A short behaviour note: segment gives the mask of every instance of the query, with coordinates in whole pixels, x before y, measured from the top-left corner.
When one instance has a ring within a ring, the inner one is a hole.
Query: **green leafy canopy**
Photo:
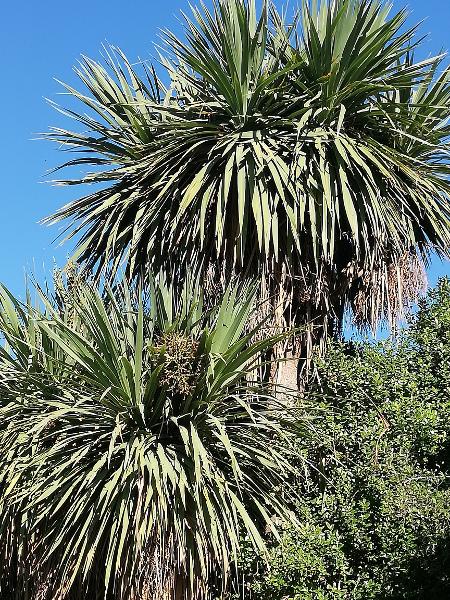
[[[162,282],[152,281],[150,299],[122,284],[113,292],[106,290],[103,297],[88,284],[81,281],[61,289],[56,302],[41,291],[39,307],[18,302],[4,287],[0,291],[0,328],[6,341],[0,352],[0,588],[2,597],[39,598],[43,600],[88,598],[158,599],[182,585],[184,598],[209,598],[214,584],[221,590],[233,573],[243,531],[259,553],[265,554],[264,529],[276,531],[273,518],[291,519],[290,502],[294,494],[278,490],[290,471],[294,440],[307,433],[309,426],[296,408],[286,406],[267,386],[253,382],[251,374],[262,352],[274,339],[252,342],[242,329],[254,302],[254,291],[229,288],[216,310],[202,313],[200,293],[193,283],[186,283],[183,295],[175,295]]]
[[[210,268],[226,277],[232,272],[264,276],[272,296],[281,278],[283,289],[302,305],[302,298],[341,321],[348,305],[361,323],[375,325],[382,315],[395,318],[418,287],[404,288],[398,282],[417,272],[432,250],[448,256],[450,244],[449,175],[448,152],[450,101],[449,68],[442,68],[443,55],[416,62],[417,28],[406,28],[406,10],[393,14],[390,2],[362,0],[305,1],[289,23],[268,1],[258,13],[254,0],[214,0],[211,11],[203,4],[186,18],[183,39],[166,30],[160,56],[169,83],[166,87],[151,66],[142,77],[120,51],[107,52],[106,67],[86,57],[75,71],[88,91],[82,93],[65,84],[66,92],[90,112],[63,111],[83,126],[84,133],[55,128],[48,137],[81,154],[63,166],[91,165],[96,170],[66,184],[101,183],[98,190],[63,207],[47,221],[68,220],[68,236],[81,234],[75,255],[93,269],[114,274],[124,262],[132,278],[150,267],[176,276],[188,267],[206,273]]]

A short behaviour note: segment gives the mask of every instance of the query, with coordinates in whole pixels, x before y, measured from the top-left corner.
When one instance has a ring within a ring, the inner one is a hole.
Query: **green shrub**
[[[272,545],[268,569],[264,568],[250,551],[242,557],[247,582],[236,597],[264,600],[383,600],[443,600],[450,596],[450,282],[446,278],[421,302],[418,313],[399,342],[343,344],[332,347],[319,369],[320,381],[310,392],[311,399],[320,398],[323,415],[316,427],[323,430],[323,446],[310,448],[308,458],[313,465],[302,481],[302,499],[297,511],[302,524],[300,529],[286,530],[280,542]]]

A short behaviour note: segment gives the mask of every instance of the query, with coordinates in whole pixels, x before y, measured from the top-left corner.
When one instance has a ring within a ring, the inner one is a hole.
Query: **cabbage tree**
[[[281,484],[294,473],[294,445],[310,428],[297,410],[284,404],[269,387],[253,382],[251,374],[263,350],[277,339],[252,342],[242,331],[255,295],[251,289],[237,297],[237,290],[228,289],[215,311],[202,312],[200,297],[190,285],[181,297],[162,284],[153,285],[150,299],[138,292],[132,294],[125,284],[101,296],[90,284],[79,282],[69,290],[60,287],[56,299],[41,292],[38,304],[18,302],[4,287],[0,291],[0,331],[4,340],[0,353],[0,597],[12,600],[72,600],[110,598],[122,600],[205,599],[221,592],[235,575],[240,542],[244,537],[264,556],[266,532],[276,533],[276,524],[290,519],[290,503],[295,493]]]
[[[65,184],[101,184],[95,190],[58,210],[48,221],[66,221],[68,236],[77,236],[76,258],[101,274],[113,275],[124,264],[131,279],[162,270],[177,281],[188,268],[199,272],[212,296],[233,276],[260,279],[260,296],[276,316],[272,324],[276,329],[307,324],[308,335],[299,335],[292,351],[305,355],[328,334],[340,332],[346,310],[361,327],[375,327],[384,318],[393,324],[424,286],[424,269],[432,253],[448,257],[450,245],[449,161],[450,70],[443,67],[443,55],[418,61],[413,55],[420,41],[416,27],[407,27],[407,11],[393,12],[391,4],[377,0],[304,0],[299,11],[289,19],[266,0],[258,12],[254,0],[214,0],[211,9],[202,4],[186,20],[182,38],[165,30],[158,68],[145,64],[139,70],[119,51],[108,51],[105,65],[84,57],[76,71],[85,89],[81,92],[65,84],[65,90],[84,110],[63,110],[82,127],[71,131],[55,127],[48,136],[78,154],[63,166],[90,167],[90,172]]]

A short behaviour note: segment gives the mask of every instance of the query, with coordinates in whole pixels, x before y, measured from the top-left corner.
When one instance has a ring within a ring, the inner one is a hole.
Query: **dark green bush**
[[[264,600],[383,600],[443,600],[450,597],[450,282],[446,278],[421,302],[418,313],[399,342],[344,344],[332,347],[320,367],[320,381],[311,392],[311,399],[320,398],[323,415],[316,426],[323,431],[323,446],[309,449],[309,456],[312,466],[301,483],[302,499],[296,509],[301,522],[300,530],[285,531],[281,541],[272,545],[269,569],[258,562],[250,550],[242,558],[246,580],[237,597]]]

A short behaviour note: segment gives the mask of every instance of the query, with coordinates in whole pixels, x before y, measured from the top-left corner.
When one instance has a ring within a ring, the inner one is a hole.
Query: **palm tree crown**
[[[3,288],[0,292],[0,327],[6,343],[0,349],[0,590],[3,598],[75,599],[112,597],[127,600],[165,600],[179,592],[183,598],[209,598],[224,587],[234,570],[243,531],[258,551],[265,553],[263,533],[268,526],[275,534],[274,518],[289,519],[289,485],[281,495],[278,488],[292,470],[293,443],[308,430],[297,409],[287,407],[265,386],[252,382],[250,373],[270,339],[253,343],[241,332],[253,303],[254,291],[246,291],[238,301],[237,290],[229,289],[215,311],[203,314],[195,288],[187,286],[181,299],[160,283],[154,286],[149,307],[142,294],[132,294],[126,285],[102,296],[89,285],[80,281],[53,300],[41,292],[41,308],[22,304]]]
[[[278,310],[280,323],[293,324],[318,317],[323,333],[331,323],[338,330],[348,307],[361,325],[375,326],[383,316],[394,320],[423,285],[423,266],[432,251],[448,256],[450,245],[450,223],[448,150],[450,103],[449,69],[441,70],[442,56],[415,62],[416,28],[405,29],[406,11],[391,15],[391,7],[380,0],[340,0],[305,2],[290,23],[266,1],[258,15],[254,0],[214,0],[211,12],[204,5],[185,20],[185,41],[166,31],[161,59],[170,83],[166,87],[151,68],[141,78],[121,52],[108,53],[106,68],[85,57],[77,73],[89,91],[86,95],[66,85],[66,90],[90,110],[90,115],[65,111],[88,130],[83,133],[54,129],[49,136],[83,154],[65,165],[92,165],[96,171],[70,183],[102,183],[101,189],[62,208],[48,220],[69,219],[69,235],[82,232],[76,257],[99,272],[114,273],[124,260],[131,278],[151,268],[177,277],[188,267],[197,269],[217,284],[234,273],[261,277],[261,294],[271,299]]]

